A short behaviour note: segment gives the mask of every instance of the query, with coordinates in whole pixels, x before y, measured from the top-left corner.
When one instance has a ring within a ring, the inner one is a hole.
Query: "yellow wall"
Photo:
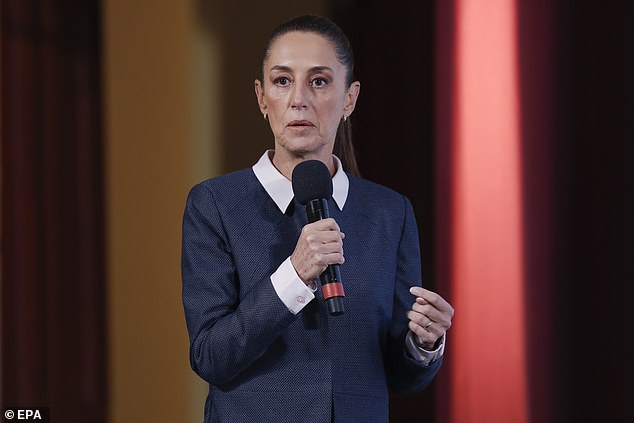
[[[188,2],[111,0],[104,2],[104,68],[107,193],[110,373],[110,418],[112,422],[169,421],[184,421],[190,382],[187,357],[187,341],[180,301],[179,264],[181,210],[191,179],[191,116],[192,104],[189,91],[191,10]]]
[[[201,422],[206,385],[189,369],[188,342],[181,303],[180,268],[180,236],[182,212],[187,192],[194,182],[253,163],[265,148],[273,145],[270,133],[258,110],[253,93],[253,79],[258,76],[261,51],[268,32],[280,21],[296,14],[325,12],[325,0],[255,2],[243,0],[228,2],[196,0],[177,1],[157,0],[103,0],[104,79],[107,199],[109,350],[110,422]]]

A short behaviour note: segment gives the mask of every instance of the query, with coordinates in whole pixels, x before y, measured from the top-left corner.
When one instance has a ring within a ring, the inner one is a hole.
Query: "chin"
[[[292,153],[298,155],[305,155],[314,153],[316,154],[322,151],[328,144],[320,138],[311,137],[309,138],[301,138],[287,139],[280,143],[280,146]]]

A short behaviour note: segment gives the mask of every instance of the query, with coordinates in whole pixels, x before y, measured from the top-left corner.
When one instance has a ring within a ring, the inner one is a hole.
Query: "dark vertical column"
[[[8,0],[2,2],[2,273],[1,290],[2,404],[6,406],[50,406],[53,421],[76,422],[106,422],[106,364],[103,190],[100,59],[100,1],[42,1]]]
[[[449,299],[453,299],[455,293],[450,282],[453,278],[451,250],[453,212],[452,193],[448,187],[453,185],[451,158],[453,154],[452,141],[454,134],[452,111],[455,107],[456,88],[454,84],[456,74],[454,66],[455,56],[455,1],[437,1],[435,13],[435,52],[434,56],[435,106],[434,111],[435,137],[436,141],[434,158],[435,180],[434,206],[435,216],[435,273],[439,291]],[[436,398],[437,422],[450,421],[452,412],[451,401],[451,382],[455,377],[456,370],[449,364],[455,361],[454,349],[449,347],[445,350],[443,374],[436,381]]]
[[[519,2],[522,91],[522,119],[526,245],[526,297],[531,421],[629,421],[633,419],[627,396],[633,390],[632,352],[629,334],[634,331],[629,311],[634,251],[632,224],[634,137],[634,93],[632,81],[634,50],[634,10],[628,2],[610,2],[598,8],[593,1],[545,1]]]
[[[350,38],[355,54],[355,76],[361,83],[361,93],[352,119],[353,135],[360,170],[363,177],[390,187],[408,196],[412,202],[419,227],[423,267],[423,283],[426,288],[436,289],[434,274],[434,171],[434,84],[433,80],[434,30],[434,2],[409,0],[392,4],[378,1],[353,1],[330,1],[331,16]],[[433,387],[417,395],[392,395],[390,405],[390,422],[398,422],[424,418],[429,420],[434,416]],[[425,410],[425,416],[421,415],[420,409]]]
[[[567,420],[555,413],[556,395],[564,389],[563,367],[556,364],[559,357],[555,353],[556,334],[561,333],[563,319],[555,319],[555,305],[557,300],[555,292],[556,280],[553,270],[556,234],[554,220],[554,195],[555,189],[554,146],[555,140],[553,111],[555,110],[554,77],[556,63],[554,43],[553,10],[550,0],[537,0],[528,2],[517,1],[518,59],[520,86],[520,118],[522,145],[524,245],[524,302],[525,312],[527,384],[529,422],[558,422]]]
[[[556,95],[554,117],[556,134],[554,172],[556,176],[554,210],[556,243],[554,292],[558,302],[553,324],[560,327],[556,337],[556,355],[560,367],[555,370],[555,376],[566,378],[567,384],[558,401],[559,412],[567,414],[567,421],[633,421],[634,415],[631,400],[634,384],[632,337],[634,330],[631,308],[634,254],[634,232],[632,223],[634,191],[634,25],[634,5],[630,2],[607,2],[599,7],[593,1],[571,1],[555,2],[555,56],[556,70],[554,91]]]

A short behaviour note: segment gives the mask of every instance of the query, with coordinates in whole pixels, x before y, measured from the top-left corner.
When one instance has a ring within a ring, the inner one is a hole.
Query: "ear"
[[[261,81],[257,79],[254,82],[255,93],[261,113],[263,114],[267,112],[267,107],[264,100],[264,89]]]
[[[351,115],[355,108],[357,99],[359,95],[360,91],[360,83],[361,82],[357,81],[352,82],[345,95],[344,114],[346,117]]]

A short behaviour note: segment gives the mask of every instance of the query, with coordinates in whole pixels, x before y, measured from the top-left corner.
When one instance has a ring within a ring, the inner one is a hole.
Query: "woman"
[[[186,206],[183,230],[183,299],[191,346],[191,366],[210,386],[205,409],[205,422],[386,422],[388,418],[388,389],[405,393],[427,387],[441,364],[445,333],[451,324],[454,309],[440,296],[418,286],[421,274],[417,231],[411,204],[403,195],[347,173],[357,168],[349,139],[343,136],[360,91],[360,83],[353,80],[353,56],[347,38],[335,24],[323,17],[302,16],[282,24],[273,33],[267,45],[262,66],[262,79],[254,82],[260,111],[270,124],[276,148],[266,152],[253,167],[206,181],[192,188]],[[294,201],[290,178],[295,165],[307,159],[321,160],[329,169],[333,182],[333,198],[329,200],[331,218],[308,224],[304,208]],[[315,281],[329,264],[340,264],[345,291],[345,315],[330,316]]]

